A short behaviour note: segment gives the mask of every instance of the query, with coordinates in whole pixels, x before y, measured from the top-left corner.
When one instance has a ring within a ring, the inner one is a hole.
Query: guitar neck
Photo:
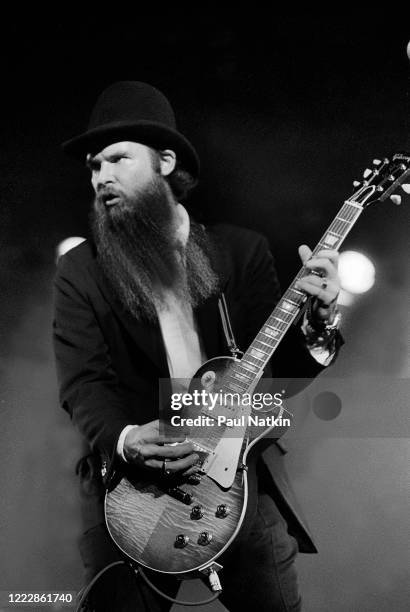
[[[303,265],[289,286],[240,361],[234,363],[233,367],[225,384],[229,391],[240,392],[246,392],[250,390],[274,353],[290,327],[297,317],[307,298],[305,293],[295,288],[296,282],[308,273],[307,268]],[[313,256],[323,249],[334,249],[338,250],[363,211],[363,206],[357,202],[347,199],[313,250]]]

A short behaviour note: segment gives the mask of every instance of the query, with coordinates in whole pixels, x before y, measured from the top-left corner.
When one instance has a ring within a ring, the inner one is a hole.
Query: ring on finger
[[[167,469],[166,468],[166,463],[170,460],[166,458],[164,458],[162,463],[161,470],[162,476],[168,476],[171,474],[171,470]]]

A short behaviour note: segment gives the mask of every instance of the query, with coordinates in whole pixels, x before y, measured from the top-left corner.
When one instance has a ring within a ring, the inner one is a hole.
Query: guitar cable
[[[156,593],[170,602],[185,606],[197,606],[210,604],[220,596],[222,589],[220,588],[208,599],[197,602],[180,600],[173,598],[162,591],[152,583],[140,566],[136,569],[129,563],[123,560],[111,563],[98,572],[89,583],[78,592],[78,603],[75,612],[87,612],[87,608],[83,608],[83,606],[86,602],[87,597],[93,587],[104,573],[105,573],[110,569],[118,565],[125,565],[136,574],[139,574],[148,586]]]

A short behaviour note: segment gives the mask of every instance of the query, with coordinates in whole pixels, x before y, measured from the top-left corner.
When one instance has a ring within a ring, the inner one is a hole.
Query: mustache
[[[124,195],[120,188],[116,188],[112,186],[106,186],[98,189],[95,196],[96,201],[100,204],[105,204],[109,199],[117,197],[123,197]]]

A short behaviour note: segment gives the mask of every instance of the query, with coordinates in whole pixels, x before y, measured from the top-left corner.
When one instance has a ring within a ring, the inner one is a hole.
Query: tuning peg
[[[375,159],[374,158],[373,163],[375,166],[379,166],[382,163],[381,160],[377,159]]]
[[[402,200],[401,196],[399,195],[391,195],[390,198],[392,202],[396,205],[400,205]]]
[[[353,187],[357,187],[360,186],[361,182],[360,184],[360,181],[355,180],[354,182],[353,180]]]
[[[367,167],[363,173],[363,176],[365,179],[369,177],[372,173],[372,170],[368,168]]]
[[[402,188],[403,190],[406,194],[410,194],[410,184],[402,184]]]

